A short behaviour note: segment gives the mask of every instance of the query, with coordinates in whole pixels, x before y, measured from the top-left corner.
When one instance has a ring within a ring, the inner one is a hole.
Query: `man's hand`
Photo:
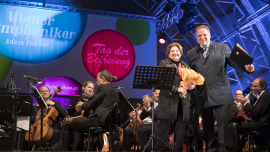
[[[81,101],[77,103],[76,108],[77,111],[81,111],[83,102],[81,102]]]
[[[54,105],[56,103],[50,100],[47,100],[46,103],[48,105]]]
[[[243,106],[245,103],[250,103],[250,100],[249,99],[244,97],[245,96],[240,96],[242,97],[238,97],[237,100],[240,101],[240,102]]]
[[[187,92],[187,90],[183,87],[179,87],[178,90],[179,94],[180,93],[186,94]]]
[[[193,90],[195,87],[195,83],[187,83],[187,81],[184,85],[184,87],[188,90]]]
[[[245,65],[246,70],[249,72],[254,72],[255,69],[253,64],[249,65]]]

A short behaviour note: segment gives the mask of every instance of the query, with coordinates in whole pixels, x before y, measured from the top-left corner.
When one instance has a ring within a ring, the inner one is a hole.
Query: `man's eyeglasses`
[[[242,94],[234,94],[237,95],[244,95]]]

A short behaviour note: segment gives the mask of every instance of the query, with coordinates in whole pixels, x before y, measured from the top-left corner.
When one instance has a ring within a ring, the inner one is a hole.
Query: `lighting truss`
[[[24,1],[6,0],[0,0],[0,4],[5,5],[10,5],[17,6],[34,8],[50,10],[61,11],[68,12],[79,13],[95,15],[108,16],[112,17],[125,18],[131,19],[148,21],[152,22],[156,22],[158,21],[158,17],[148,16],[139,15],[122,13],[113,12],[96,10],[88,9],[76,8],[68,6],[57,5],[51,4],[45,4],[44,8],[43,5],[43,3],[30,2]]]

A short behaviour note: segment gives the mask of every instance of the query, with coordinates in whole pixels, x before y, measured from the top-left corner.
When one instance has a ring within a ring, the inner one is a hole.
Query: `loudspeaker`
[[[0,151],[13,151],[14,149],[13,145],[14,139],[14,137],[1,137],[0,140]]]

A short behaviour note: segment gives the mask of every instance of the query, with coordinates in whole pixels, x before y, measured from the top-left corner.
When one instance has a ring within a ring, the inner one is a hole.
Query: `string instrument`
[[[77,118],[83,117],[87,117],[94,112],[92,111],[94,110],[82,110],[81,113],[81,115],[73,117],[69,116],[66,118],[65,117],[65,121],[72,123],[73,120]]]
[[[41,109],[38,111],[36,119],[34,124],[31,126],[30,131],[30,145],[33,146],[33,145],[40,146],[41,134],[41,117],[44,117],[43,118],[43,122],[42,141],[43,142],[42,145],[46,144],[51,138],[53,133],[53,129],[52,125],[53,121],[55,121],[58,115],[58,112],[54,106],[50,106],[47,111],[43,116],[41,116]],[[50,100],[59,92],[63,91],[62,90],[60,86],[58,86],[58,90],[55,90],[54,92],[49,99]],[[27,132],[25,136],[25,140],[28,141],[29,141],[29,132]]]
[[[133,141],[135,144],[136,146],[137,144],[137,149],[139,149],[140,141],[138,133],[138,129],[142,127],[142,119],[141,121],[140,116],[141,115],[137,114],[138,109],[139,111],[141,107],[141,104],[139,103],[137,103],[136,113],[136,117],[134,117],[128,126],[128,128],[133,127]]]

